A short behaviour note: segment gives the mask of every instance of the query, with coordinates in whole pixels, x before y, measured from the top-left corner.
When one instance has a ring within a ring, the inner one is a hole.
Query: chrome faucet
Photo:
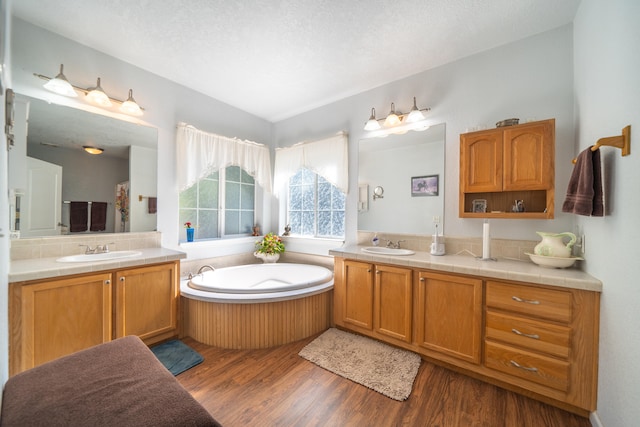
[[[78,246],[85,247],[86,247],[85,254],[95,254],[108,253],[109,251],[109,247],[108,245],[112,244],[116,244],[113,242],[101,245],[97,245],[96,247],[92,247],[89,245],[81,244]]]
[[[401,248],[400,245],[401,242],[405,242],[405,240],[400,240],[394,243],[393,241],[385,239],[380,239],[387,242],[386,245],[387,248],[399,249]]]
[[[215,269],[213,266],[209,265],[204,265],[200,267],[197,272],[196,275],[199,275],[203,273],[204,271],[204,270],[208,269],[212,271],[215,271]],[[191,273],[189,273],[188,278],[190,280],[195,276]]]

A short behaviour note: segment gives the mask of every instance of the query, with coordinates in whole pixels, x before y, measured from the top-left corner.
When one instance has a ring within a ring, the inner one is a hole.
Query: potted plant
[[[286,250],[281,238],[273,233],[269,233],[261,240],[256,242],[256,249],[253,255],[261,259],[266,263],[276,263],[282,253]]]
[[[188,243],[189,242],[193,242],[194,238],[194,228],[192,228],[192,226],[191,222],[186,222],[184,225],[186,229],[186,234]]]

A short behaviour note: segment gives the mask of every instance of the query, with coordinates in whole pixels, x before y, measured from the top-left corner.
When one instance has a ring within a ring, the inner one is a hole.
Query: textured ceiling
[[[20,18],[270,121],[277,121],[455,60],[485,50],[571,23],[581,0],[223,0],[13,0],[13,13]]]

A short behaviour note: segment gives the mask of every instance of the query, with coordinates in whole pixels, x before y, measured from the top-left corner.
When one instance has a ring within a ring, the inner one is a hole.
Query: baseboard
[[[589,419],[592,426],[593,427],[604,427],[598,416],[596,411],[595,411],[590,414]]]

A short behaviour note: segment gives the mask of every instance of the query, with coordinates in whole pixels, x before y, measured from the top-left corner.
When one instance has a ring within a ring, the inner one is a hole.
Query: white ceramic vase
[[[572,233],[568,232],[558,233],[554,233],[536,232],[543,240],[535,246],[534,251],[535,254],[540,256],[563,257],[571,257],[571,250],[576,241],[576,236]],[[565,245],[563,241],[563,237],[567,237],[571,240]]]
[[[263,263],[275,263],[279,260],[280,254],[268,254],[256,252],[254,252],[254,256],[260,259],[262,259]]]

